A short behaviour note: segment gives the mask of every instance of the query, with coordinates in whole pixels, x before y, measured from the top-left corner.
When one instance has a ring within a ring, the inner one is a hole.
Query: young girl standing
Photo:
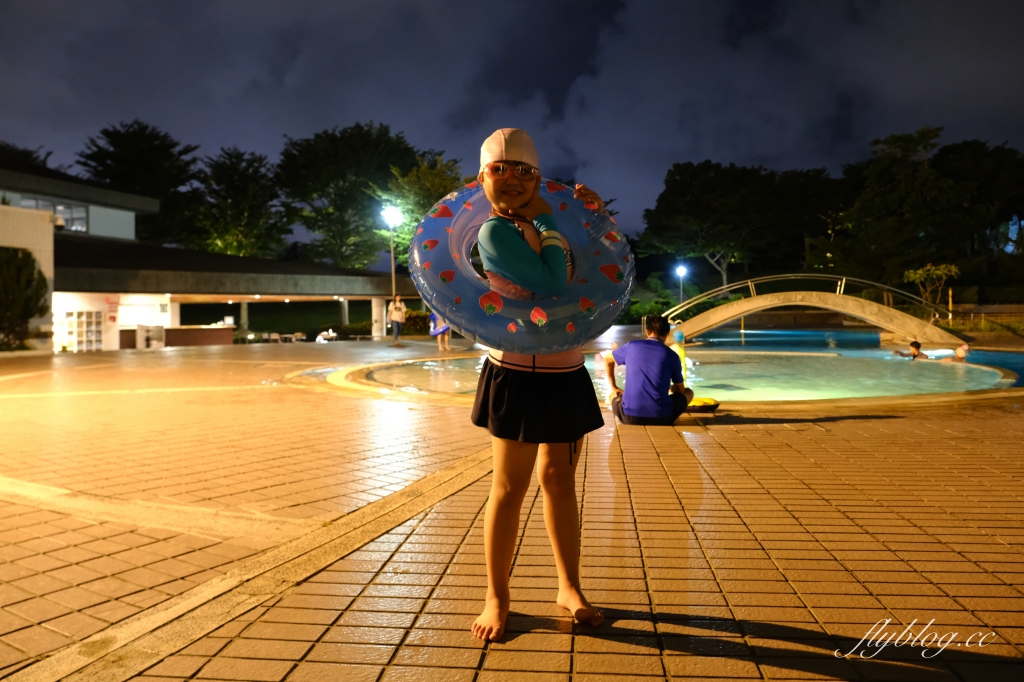
[[[559,589],[556,601],[579,621],[598,626],[604,617],[584,596],[580,582],[580,529],[575,476],[582,436],[603,426],[604,420],[580,347],[568,351],[544,355],[524,355],[491,349],[481,371],[472,416],[474,423],[491,432],[494,463],[492,487],[486,508],[484,538],[488,585],[484,609],[471,628],[477,638],[495,641],[503,635],[510,604],[509,576],[518,532],[521,507],[535,466],[544,497],[544,519],[555,557]],[[506,128],[496,131],[482,144],[479,180],[492,207],[491,217],[482,225],[477,246],[492,290],[515,299],[556,296],[565,291],[571,256],[564,249],[549,205],[539,195],[541,177],[536,149],[530,136],[523,130]],[[574,197],[604,207],[597,194],[582,185],[576,185]]]

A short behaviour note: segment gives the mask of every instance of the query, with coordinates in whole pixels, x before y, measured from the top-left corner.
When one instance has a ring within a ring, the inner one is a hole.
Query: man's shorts
[[[629,425],[672,425],[675,421],[686,409],[688,401],[685,395],[680,393],[674,393],[670,395],[673,403],[673,413],[671,417],[657,418],[634,417],[625,414],[622,408],[622,400],[620,395],[613,398],[612,405],[613,412],[621,423]]]

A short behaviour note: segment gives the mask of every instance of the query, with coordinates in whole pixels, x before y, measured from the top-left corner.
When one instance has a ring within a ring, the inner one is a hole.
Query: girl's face
[[[519,177],[515,172],[509,172],[503,177],[498,177],[485,169],[477,176],[484,189],[486,197],[495,208],[502,212],[510,213],[529,204],[536,190],[540,175],[536,174],[526,178]],[[520,165],[515,162],[507,162],[510,166]]]

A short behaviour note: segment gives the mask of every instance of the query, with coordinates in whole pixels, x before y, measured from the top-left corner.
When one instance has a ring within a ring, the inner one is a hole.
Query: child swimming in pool
[[[604,617],[583,595],[580,580],[580,528],[575,477],[579,449],[584,435],[603,426],[601,410],[580,347],[568,351],[545,355],[522,355],[491,349],[480,376],[471,419],[491,432],[494,464],[492,486],[485,512],[484,539],[488,586],[484,609],[471,628],[478,639],[496,641],[503,635],[510,604],[509,576],[519,528],[521,508],[535,464],[544,499],[545,524],[554,553],[559,589],[556,604],[568,610],[577,621],[597,626]],[[551,208],[539,195],[541,178],[537,153],[531,138],[524,130],[507,128],[496,131],[482,144],[479,180],[492,207],[491,217],[482,226],[477,244],[491,288],[514,298],[557,296],[566,289],[571,260],[557,231]],[[576,185],[574,197],[604,209],[600,197],[584,185]]]

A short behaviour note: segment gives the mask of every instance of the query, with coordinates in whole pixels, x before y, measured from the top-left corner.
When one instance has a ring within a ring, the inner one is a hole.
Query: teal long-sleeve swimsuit
[[[478,239],[479,250],[485,271],[493,272],[519,286],[529,290],[540,296],[558,296],[567,289],[567,268],[566,259],[553,215],[541,214],[532,221],[540,236],[540,254],[536,253],[527,242],[522,232],[511,219],[495,216],[488,219],[481,228]]]

